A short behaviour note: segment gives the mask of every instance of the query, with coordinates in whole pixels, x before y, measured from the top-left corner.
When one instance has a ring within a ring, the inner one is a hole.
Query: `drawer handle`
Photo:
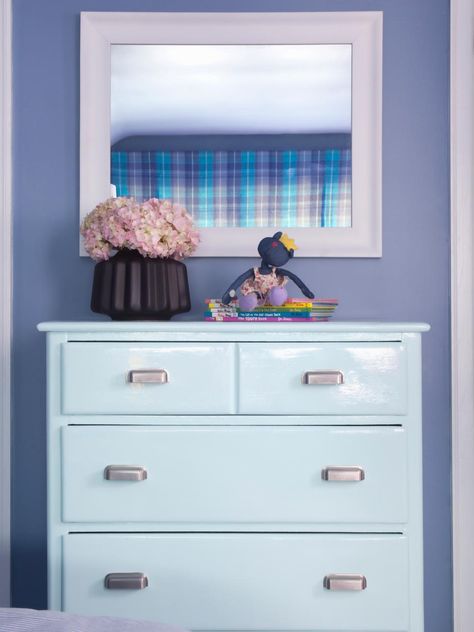
[[[365,590],[367,586],[367,581],[365,576],[356,574],[332,574],[324,576],[323,583],[325,589],[337,591],[358,591]]]
[[[163,369],[159,369],[155,370],[133,370],[129,371],[128,378],[129,383],[143,383],[164,384],[169,382],[169,376],[167,371]]]
[[[106,480],[119,481],[142,481],[147,479],[147,472],[146,468],[142,466],[122,465],[107,465],[104,470],[104,477]]]
[[[338,385],[344,383],[344,376],[342,371],[337,371],[321,370],[319,371],[308,371],[303,374],[302,379],[302,383],[308,385]]]
[[[363,481],[365,478],[365,471],[360,466],[328,466],[322,470],[321,475],[322,479],[326,481],[337,481],[341,482],[348,481]]]
[[[148,576],[141,572],[129,572],[127,573],[111,573],[106,575],[104,583],[106,589],[124,589],[141,590],[149,586]]]

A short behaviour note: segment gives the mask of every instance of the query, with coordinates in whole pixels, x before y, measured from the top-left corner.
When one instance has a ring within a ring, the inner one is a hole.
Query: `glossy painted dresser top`
[[[118,321],[57,321],[39,323],[38,330],[43,331],[77,333],[86,333],[91,332],[130,333],[134,334],[142,332],[161,333],[180,332],[184,334],[191,334],[195,332],[205,332],[211,334],[244,334],[250,330],[258,331],[266,336],[271,333],[280,334],[310,334],[357,333],[424,332],[429,330],[430,326],[425,323],[400,322],[360,321],[337,321],[317,323],[217,323],[201,321],[177,321],[173,322],[151,321],[130,321],[126,322]]]

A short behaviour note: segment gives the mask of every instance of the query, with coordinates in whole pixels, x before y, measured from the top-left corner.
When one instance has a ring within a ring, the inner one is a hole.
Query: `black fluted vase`
[[[189,311],[191,307],[186,265],[173,259],[147,258],[136,251],[123,249],[108,260],[97,263],[94,272],[91,305],[92,311],[108,315],[113,320],[168,320],[177,314]]]

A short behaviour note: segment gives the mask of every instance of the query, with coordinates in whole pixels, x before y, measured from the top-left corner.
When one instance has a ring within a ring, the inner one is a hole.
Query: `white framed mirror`
[[[80,200],[81,218],[113,193],[144,199],[151,197],[168,198],[185,206],[195,219],[203,237],[195,256],[255,256],[257,241],[279,229],[287,231],[297,243],[299,256],[324,257],[381,257],[382,12],[287,13],[106,13],[86,12],[81,14],[81,119]]]

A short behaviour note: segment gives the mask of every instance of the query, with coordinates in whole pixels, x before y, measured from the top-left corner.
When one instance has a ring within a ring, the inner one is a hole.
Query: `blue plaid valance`
[[[318,150],[252,151],[168,151],[112,152],[111,174],[118,196],[132,196],[140,201],[153,197],[170,199],[186,207],[200,227],[351,227],[351,149],[322,149]]]

